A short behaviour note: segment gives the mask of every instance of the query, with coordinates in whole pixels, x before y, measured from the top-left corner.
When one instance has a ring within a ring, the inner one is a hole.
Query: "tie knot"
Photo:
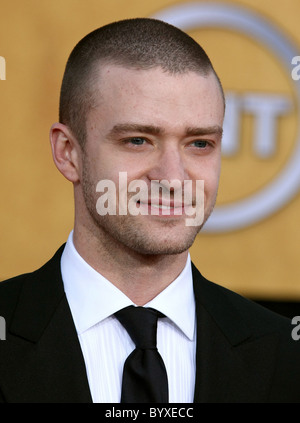
[[[151,308],[137,307],[133,306],[129,306],[115,313],[116,318],[117,318],[127,331],[137,348],[146,349],[151,349],[156,348],[156,344],[157,324],[158,317],[164,317],[161,313]]]

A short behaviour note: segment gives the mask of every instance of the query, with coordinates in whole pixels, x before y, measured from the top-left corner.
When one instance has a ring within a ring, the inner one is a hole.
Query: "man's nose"
[[[148,178],[151,180],[165,180],[169,181],[176,180],[183,182],[187,177],[184,160],[182,154],[180,150],[176,148],[164,148],[155,159],[155,163],[149,171],[148,174]]]

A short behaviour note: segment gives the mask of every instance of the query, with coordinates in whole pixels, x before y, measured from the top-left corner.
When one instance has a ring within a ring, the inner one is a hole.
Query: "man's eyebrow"
[[[154,135],[160,135],[165,133],[164,129],[157,126],[131,123],[120,123],[122,124],[117,124],[108,132],[108,137],[112,137],[117,135],[131,133],[129,132],[144,133]],[[214,134],[222,136],[223,130],[221,126],[217,125],[205,127],[190,127],[186,128],[185,132],[185,136],[199,136],[212,135]]]
[[[141,133],[145,133],[155,135],[159,135],[164,132],[161,128],[151,125],[138,124],[130,123],[125,123],[123,124],[117,124],[109,131],[108,136],[112,136],[117,135],[124,134],[132,132]]]
[[[213,134],[222,136],[223,132],[223,130],[221,126],[217,125],[212,125],[214,126],[204,127],[193,127],[187,128],[186,133],[187,136],[198,136],[213,135],[215,135]]]

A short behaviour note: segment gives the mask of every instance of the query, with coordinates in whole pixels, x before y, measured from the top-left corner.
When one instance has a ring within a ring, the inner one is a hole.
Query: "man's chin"
[[[155,237],[151,234],[153,236],[147,236],[141,237],[142,242],[139,242],[138,236],[135,240],[136,246],[137,246],[136,250],[142,254],[149,255],[176,255],[181,254],[185,252],[191,248],[194,242],[196,237],[203,227],[207,219],[206,218],[202,225],[189,227],[186,231],[178,232],[174,232],[166,230]]]
[[[143,255],[176,255],[181,254],[187,251],[192,246],[197,235],[201,228],[196,231],[194,227],[194,231],[190,231],[189,236],[183,236],[180,234],[171,234],[170,233],[168,237],[167,230],[165,236],[161,235],[156,237],[145,234],[144,236],[137,236],[133,241],[131,238],[131,243],[127,245],[130,248]]]

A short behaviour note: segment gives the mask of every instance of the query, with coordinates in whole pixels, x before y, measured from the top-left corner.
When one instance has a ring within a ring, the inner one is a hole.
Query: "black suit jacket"
[[[235,403],[300,402],[300,344],[293,340],[291,336],[292,326],[290,321],[257,305],[230,291],[207,280],[193,266],[194,287],[197,315],[197,342],[195,402],[209,403]],[[0,341],[0,402],[17,403],[87,403],[92,402],[82,353],[64,290],[60,269],[62,246],[52,259],[40,269],[30,274],[22,275],[4,282],[0,283],[0,315],[6,319],[7,331],[6,340]]]

